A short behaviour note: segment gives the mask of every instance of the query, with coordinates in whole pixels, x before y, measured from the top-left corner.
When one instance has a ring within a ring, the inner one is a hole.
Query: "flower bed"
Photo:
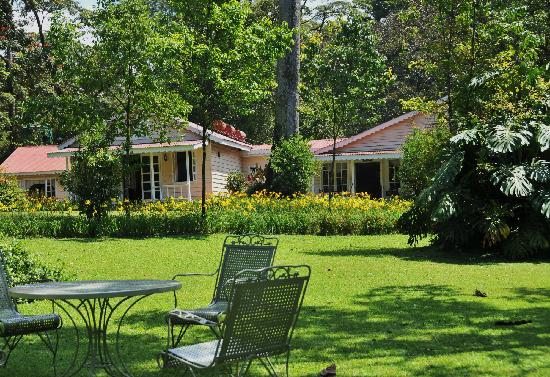
[[[154,236],[187,234],[259,232],[272,234],[356,235],[394,233],[396,229],[396,222],[403,212],[409,208],[410,203],[398,198],[386,199],[372,199],[367,195],[336,195],[330,202],[327,195],[300,195],[292,197],[282,197],[277,193],[258,192],[251,196],[243,194],[222,194],[210,196],[207,201],[208,216],[204,222],[200,215],[200,201],[189,201],[170,198],[163,201],[129,203],[113,200],[108,217],[95,221],[89,220],[82,216],[70,202],[58,202],[51,200],[33,200],[8,206],[0,206],[0,233],[18,237],[40,236],[49,237],[80,237],[90,235],[128,237]],[[126,215],[124,211],[125,204],[130,207],[130,216]]]

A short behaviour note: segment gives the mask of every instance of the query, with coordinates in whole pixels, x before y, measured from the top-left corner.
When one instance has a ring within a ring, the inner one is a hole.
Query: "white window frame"
[[[331,182],[326,182],[331,174],[331,168],[332,162],[327,164],[323,164],[323,167],[321,175],[321,190],[326,193],[333,192],[335,184],[336,183],[337,192],[349,192],[349,187],[348,182],[349,172],[348,165],[346,161],[341,162],[337,161],[335,165],[336,174],[333,177],[335,181]],[[344,180],[344,171],[346,172]]]
[[[391,186],[399,185],[399,181],[397,175],[397,173],[400,167],[400,162],[397,160],[391,160],[388,162],[388,166],[389,178],[388,176],[389,183],[389,187],[390,191],[393,191]],[[399,186],[398,189],[399,191]]]
[[[46,197],[56,197],[56,179],[54,178],[47,178],[45,181],[45,191],[44,193]]]
[[[189,168],[189,158],[191,161],[191,171],[187,174],[192,182],[197,179],[197,165],[195,156],[194,151],[186,151],[182,152],[174,152],[173,164],[174,178],[174,183],[187,183],[188,181],[186,176],[184,180],[179,180],[178,173],[178,166],[177,153],[186,153],[187,168]]]

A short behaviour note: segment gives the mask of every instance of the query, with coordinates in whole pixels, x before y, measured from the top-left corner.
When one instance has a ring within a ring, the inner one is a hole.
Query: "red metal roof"
[[[358,156],[369,155],[390,154],[399,154],[402,152],[398,150],[379,150],[377,151],[372,151],[354,152],[336,153],[337,156]],[[333,154],[329,153],[326,153],[322,154],[317,155],[319,156],[330,156]]]
[[[9,174],[33,174],[51,172],[58,172],[66,170],[66,163],[64,158],[48,158],[47,154],[58,150],[58,145],[47,145],[45,146],[31,146],[19,147],[0,165],[0,169]]]
[[[331,146],[333,142],[333,139],[319,139],[317,140],[311,140],[309,143],[312,152],[316,152],[319,149],[324,148],[328,146]],[[261,144],[257,145],[251,145],[251,150],[255,151],[266,150],[264,151],[271,150],[272,146],[271,144]],[[336,141],[337,143],[343,140],[345,140],[339,137]]]
[[[333,143],[333,139],[329,138],[330,139],[325,139],[311,140],[309,144],[313,152],[315,152],[320,149],[325,147],[332,146]],[[338,143],[343,140],[345,139],[341,138],[337,138],[335,143]]]

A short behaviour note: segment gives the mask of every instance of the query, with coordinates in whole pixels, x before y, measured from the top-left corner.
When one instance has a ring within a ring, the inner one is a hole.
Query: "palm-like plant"
[[[512,257],[523,257],[550,249],[550,68],[544,61],[541,35],[529,29],[524,13],[512,15],[506,10],[497,15],[493,13],[488,21],[477,29],[478,47],[486,58],[474,67],[475,76],[466,80],[454,90],[455,105],[453,119],[459,130],[451,139],[448,157],[433,179],[431,185],[419,195],[412,209],[401,218],[401,225],[409,233],[411,244],[432,233],[435,242],[447,248],[498,250]],[[494,38],[504,37],[509,44],[494,44]]]

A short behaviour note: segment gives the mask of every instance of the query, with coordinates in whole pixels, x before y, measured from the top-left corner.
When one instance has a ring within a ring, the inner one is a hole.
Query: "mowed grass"
[[[291,376],[316,376],[321,369],[335,361],[340,376],[550,376],[550,262],[516,262],[467,256],[449,256],[426,247],[408,248],[405,236],[342,237],[281,236],[276,264],[309,264],[312,268],[312,277],[293,343],[294,349],[291,359]],[[166,279],[179,272],[212,271],[217,266],[223,235],[187,238],[74,240],[32,239],[23,241],[25,247],[47,264],[62,265],[79,279]],[[165,346],[166,334],[163,316],[173,305],[172,294],[158,294],[145,299],[132,310],[122,330],[121,342],[127,363],[136,376],[177,376],[177,372],[157,370],[154,357]],[[23,377],[51,375],[50,360],[38,338],[32,336],[27,338],[15,352],[8,368],[0,371],[0,376]],[[187,306],[207,303],[212,290],[213,280],[196,279],[187,281],[179,293],[180,301]],[[67,322],[61,336],[62,360],[74,347],[74,335]],[[21,312],[30,313],[52,310],[46,302],[20,305]],[[529,320],[533,323],[516,326],[499,326],[494,323],[502,320]],[[189,334],[189,341],[209,338],[208,332],[197,330]],[[476,289],[487,293],[487,299],[473,296]],[[265,376],[261,370],[255,369],[253,375]]]

